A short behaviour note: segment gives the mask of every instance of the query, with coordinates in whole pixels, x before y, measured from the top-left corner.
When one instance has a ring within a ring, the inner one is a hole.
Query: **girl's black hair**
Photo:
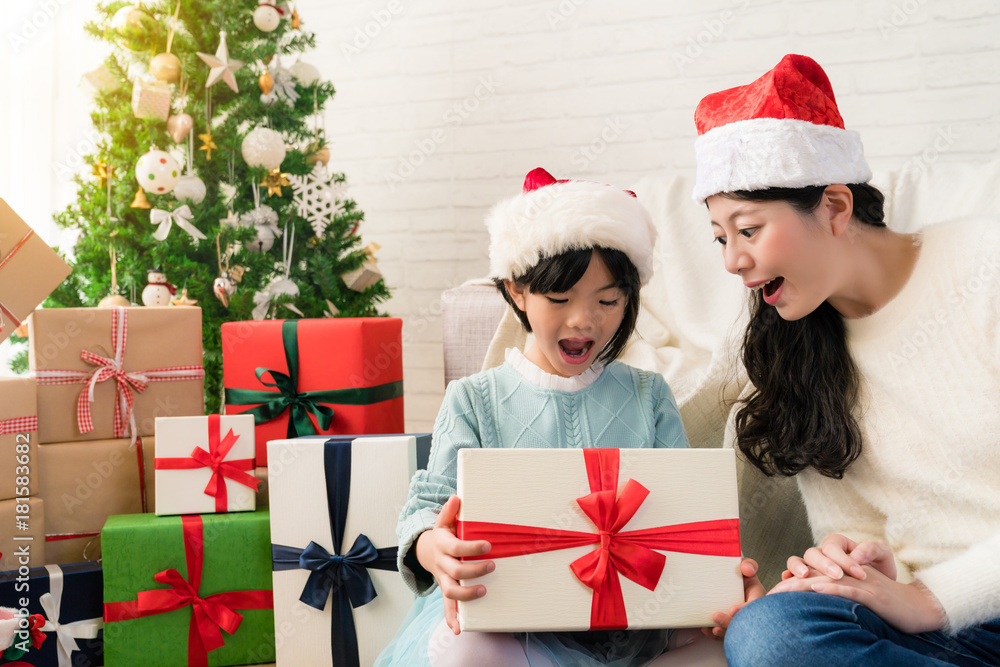
[[[767,475],[791,476],[809,467],[828,477],[839,479],[862,452],[862,436],[853,412],[857,405],[860,377],[846,344],[846,331],[843,317],[827,301],[808,315],[796,321],[787,321],[763,301],[763,291],[757,289],[750,297],[750,320],[743,339],[742,359],[754,391],[741,400],[735,419],[738,446],[748,460]],[[803,216],[811,217],[822,201],[826,186],[812,186],[799,189],[784,188],[726,193],[721,196],[742,201],[785,201]],[[867,184],[848,184],[854,199],[853,218],[864,224],[884,228],[884,197],[878,189]]]
[[[567,292],[580,280],[589,267],[594,251],[598,253],[614,280],[614,285],[623,292],[625,300],[625,312],[620,326],[595,361],[610,361],[620,357],[635,328],[639,309],[639,295],[640,283],[638,270],[625,253],[619,250],[599,247],[571,250],[558,255],[543,258],[521,276],[515,278],[514,283],[520,286],[526,285],[531,293],[539,294]],[[526,331],[532,332],[526,313],[515,304],[502,279],[494,279],[497,288],[514,310]]]

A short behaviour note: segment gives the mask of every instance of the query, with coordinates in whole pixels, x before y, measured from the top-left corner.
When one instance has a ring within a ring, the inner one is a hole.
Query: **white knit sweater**
[[[797,476],[815,538],[838,532],[857,540],[884,539],[893,548],[903,582],[918,579],[937,596],[947,615],[947,629],[952,631],[1000,617],[1000,219],[975,219],[925,228],[920,255],[910,278],[900,294],[872,316],[847,321],[849,347],[863,378],[859,418],[865,450],[839,482],[810,471]]]

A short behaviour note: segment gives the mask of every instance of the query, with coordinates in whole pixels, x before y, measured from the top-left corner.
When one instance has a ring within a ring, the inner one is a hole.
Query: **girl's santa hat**
[[[486,223],[491,238],[489,252],[491,278],[513,280],[522,276],[542,259],[571,251],[599,246],[623,251],[638,269],[641,284],[646,284],[653,274],[653,249],[657,234],[648,212],[631,191],[624,191],[611,186],[587,181],[557,180],[542,168],[536,168],[526,176],[522,194],[497,203],[487,215]]]
[[[752,83],[708,95],[699,104],[694,115],[699,136],[695,143],[697,172],[693,197],[700,205],[710,196],[723,192],[762,190],[773,187],[796,188],[819,185],[865,183],[872,177],[858,133],[845,129],[829,79],[818,63],[806,56],[786,55],[776,67]]]

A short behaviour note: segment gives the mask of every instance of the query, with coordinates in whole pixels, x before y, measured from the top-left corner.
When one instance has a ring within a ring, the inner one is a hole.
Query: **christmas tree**
[[[85,27],[89,34],[112,44],[114,50],[101,67],[83,77],[94,93],[92,120],[103,139],[89,159],[94,173],[74,176],[79,186],[79,200],[55,217],[58,224],[81,232],[73,252],[73,273],[48,300],[47,307],[97,306],[103,302],[137,301],[158,270],[177,285],[177,300],[196,300],[202,309],[207,410],[218,412],[221,390],[220,324],[246,319],[380,315],[376,306],[390,296],[374,262],[375,243],[363,248],[357,228],[364,215],[345,194],[345,175],[326,171],[329,158],[320,117],[335,88],[298,55],[315,47],[315,36],[303,30],[295,6],[255,0],[170,0],[127,3],[117,0],[99,5],[101,19]],[[163,299],[163,287],[149,287],[145,301]]]

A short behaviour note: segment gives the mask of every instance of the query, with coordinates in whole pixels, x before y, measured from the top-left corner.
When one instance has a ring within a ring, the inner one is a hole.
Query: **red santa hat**
[[[490,278],[512,280],[522,276],[542,259],[569,251],[599,246],[623,251],[638,269],[641,284],[646,284],[653,274],[653,249],[656,238],[656,231],[648,212],[631,191],[624,191],[612,186],[587,181],[557,180],[541,167],[527,173],[521,195],[497,203],[486,216],[486,224],[490,234]]]
[[[702,99],[694,114],[699,136],[695,144],[697,172],[693,197],[700,205],[709,196],[723,192],[760,190],[773,187],[796,188],[818,185],[864,183],[872,177],[858,133],[845,129],[829,79],[818,63],[806,56],[786,55],[777,66],[752,83],[711,94]]]

